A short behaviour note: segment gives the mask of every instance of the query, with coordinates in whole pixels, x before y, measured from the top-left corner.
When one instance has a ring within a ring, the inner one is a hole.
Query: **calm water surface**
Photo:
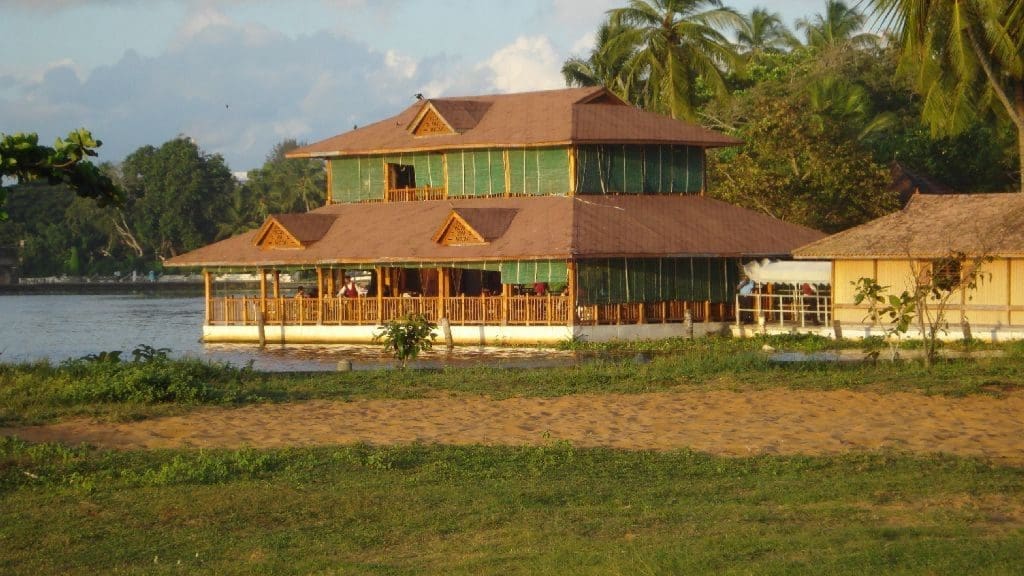
[[[125,294],[121,295],[0,295],[0,362],[25,362],[47,359],[55,363],[102,351],[121,350],[123,358],[130,359],[132,350],[140,344],[171,349],[172,357],[190,357],[241,365],[252,361],[255,368],[270,371],[305,371],[334,370],[339,360],[350,359],[355,369],[375,369],[394,365],[391,359],[383,356],[378,346],[332,345],[316,346],[268,346],[262,351],[255,345],[227,344],[203,344],[200,339],[203,316],[203,299],[195,297],[172,297]],[[423,355],[414,366],[435,367],[450,365],[495,364],[513,367],[534,367],[568,365],[576,360],[571,353],[521,348],[459,347],[450,355],[442,346]]]

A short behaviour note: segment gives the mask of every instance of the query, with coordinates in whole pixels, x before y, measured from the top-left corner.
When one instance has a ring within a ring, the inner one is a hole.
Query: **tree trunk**
[[[1017,128],[1018,154],[1020,180],[1019,184],[1021,193],[1024,193],[1024,131],[1019,124],[1014,124]],[[1017,118],[1024,118],[1024,81],[1017,81],[1015,84],[1015,103]]]

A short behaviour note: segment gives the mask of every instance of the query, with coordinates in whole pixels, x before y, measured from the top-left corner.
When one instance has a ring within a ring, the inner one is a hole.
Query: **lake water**
[[[103,351],[121,350],[123,359],[130,359],[132,350],[142,344],[158,348],[170,348],[172,357],[190,357],[242,366],[251,361],[256,369],[270,371],[315,371],[334,370],[340,360],[351,360],[354,369],[375,369],[394,365],[394,361],[382,355],[380,346],[336,345],[269,345],[261,351],[257,345],[231,344],[204,344],[200,340],[203,317],[203,299],[199,297],[172,297],[135,294],[77,295],[0,295],[0,362],[28,362],[43,359],[56,363]],[[512,367],[535,367],[569,365],[575,363],[575,355],[566,352],[520,348],[458,347],[450,354],[441,346],[423,354],[413,367],[439,367],[447,365],[497,364]]]

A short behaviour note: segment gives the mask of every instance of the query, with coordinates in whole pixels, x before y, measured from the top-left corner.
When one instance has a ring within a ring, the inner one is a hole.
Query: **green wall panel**
[[[383,166],[380,156],[376,157],[360,157],[340,158],[331,160],[332,178],[332,198],[335,203],[356,202],[365,200],[382,198],[384,182]]]
[[[490,150],[465,150],[446,153],[448,168],[448,196],[453,197],[475,197],[502,196],[505,192],[504,163],[502,151],[497,149]]]
[[[565,148],[552,148],[538,149],[514,149],[509,151],[510,195],[536,195],[563,196],[569,194],[569,166],[568,153]]]
[[[702,156],[700,148],[685,146],[592,145],[579,147],[577,151],[577,194],[620,194],[695,193],[700,191],[703,177]]]
[[[501,280],[503,284],[531,284],[535,282],[562,283],[567,282],[567,265],[565,261],[511,261],[500,263]]]
[[[629,259],[618,258],[580,261],[577,269],[578,297],[581,304],[601,304],[635,302],[654,302],[666,300],[710,301],[715,302],[732,302],[738,280],[739,260],[726,258],[673,258]]]

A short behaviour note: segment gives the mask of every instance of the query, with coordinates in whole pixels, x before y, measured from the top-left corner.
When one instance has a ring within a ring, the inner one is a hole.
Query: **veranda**
[[[579,296],[576,276],[571,265],[563,283],[540,282],[536,285],[500,283],[499,273],[482,271],[470,281],[453,282],[453,277],[465,272],[443,267],[426,272],[413,290],[407,290],[408,269],[376,267],[373,271],[368,293],[356,298],[337,296],[345,270],[315,267],[314,296],[298,297],[283,292],[281,278],[282,270],[262,269],[257,271],[258,289],[255,293],[222,294],[216,285],[212,271],[205,269],[205,325],[211,326],[375,326],[416,313],[437,324],[443,318],[455,326],[584,326],[697,322],[727,322],[734,318],[734,307],[730,303],[672,298],[658,298],[635,302],[589,302]]]

